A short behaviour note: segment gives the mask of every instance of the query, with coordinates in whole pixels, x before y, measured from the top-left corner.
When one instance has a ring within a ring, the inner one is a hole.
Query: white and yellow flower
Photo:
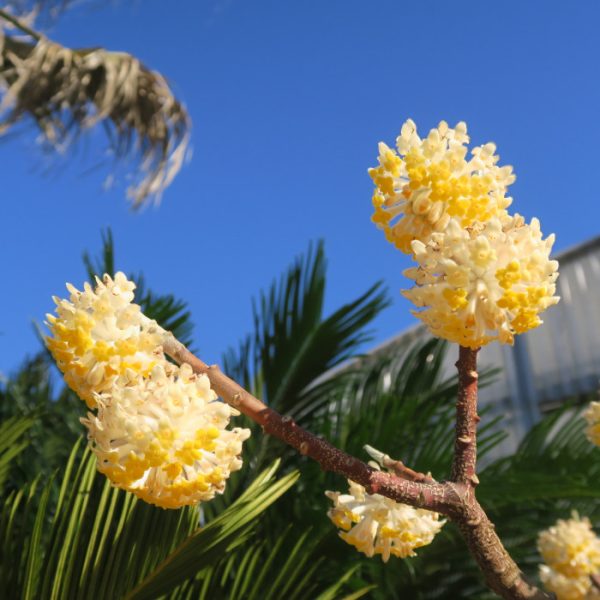
[[[97,457],[99,471],[105,474],[115,486],[131,492],[148,502],[164,508],[176,508],[212,499],[218,493],[222,492],[230,473],[241,468],[242,442],[251,435],[248,429],[227,429],[231,416],[239,415],[238,411],[217,400],[206,375],[194,375],[190,366],[185,364],[178,368],[166,361],[153,367],[148,377],[140,377],[126,386],[115,385],[110,392],[96,396],[98,411],[97,415],[90,413],[82,422],[86,425],[91,448]]]
[[[545,565],[540,565],[540,578],[546,590],[552,592],[556,595],[557,600],[600,600],[600,591],[592,583],[589,576],[575,577],[568,577]]]
[[[586,410],[583,415],[587,422],[588,426],[585,431],[587,437],[594,445],[600,446],[600,402],[591,402],[589,406]]]
[[[474,148],[467,158],[469,138],[466,123],[460,122],[452,130],[444,120],[423,139],[418,136],[415,123],[409,119],[403,125],[397,141],[397,152],[381,142],[379,146],[379,166],[368,170],[376,186],[372,200],[374,208],[372,219],[384,232],[387,239],[403,252],[409,254],[413,240],[427,243],[433,233],[445,230],[451,218],[455,218],[461,227],[470,227],[476,223],[483,223],[494,217],[502,220],[508,216],[506,210],[513,200],[506,195],[508,186],[515,181],[511,166],[499,167],[495,144],[490,143]]]
[[[548,529],[541,532],[538,537],[538,549],[545,563],[554,570],[568,577],[576,578],[598,573],[600,569],[600,540],[594,532],[588,518],[580,518],[577,513],[573,513],[573,518],[566,520],[559,519],[556,524]]]
[[[133,303],[135,284],[127,279],[125,274],[118,272],[113,279],[108,275],[96,280],[96,288],[85,282],[83,292],[67,283],[70,299],[55,298],[57,316],[47,314],[47,322],[52,334],[46,338],[46,343],[67,383],[92,409],[95,405],[95,394],[110,391],[117,379],[121,378],[121,383],[126,385],[131,376],[148,375],[154,366],[164,359],[161,346],[161,339],[166,332],[159,327],[156,322],[145,316],[138,305]]]
[[[537,218],[527,225],[520,215],[502,219],[494,217],[483,223],[477,223],[466,229],[453,217],[449,220],[443,232],[434,232],[426,243],[415,239],[410,246],[418,266],[406,270],[404,274],[415,281],[416,286],[402,293],[423,310],[413,313],[428,326],[433,335],[473,348],[477,348],[494,340],[512,344],[515,336],[542,324],[539,314],[560,299],[554,295],[558,263],[549,258],[554,236],[543,239]]]
[[[385,563],[392,555],[402,558],[415,555],[414,549],[430,544],[445,522],[439,519],[438,513],[422,509],[417,509],[405,504],[399,503],[378,494],[368,494],[363,486],[349,480],[349,494],[327,491],[325,495],[333,501],[334,505],[328,512],[328,516],[340,531],[341,538],[369,557],[379,554]]]

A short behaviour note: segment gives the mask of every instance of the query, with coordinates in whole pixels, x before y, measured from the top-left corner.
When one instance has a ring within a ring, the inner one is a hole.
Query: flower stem
[[[459,358],[456,364],[458,371],[458,396],[456,406],[455,452],[452,467],[452,480],[461,483],[465,483],[474,488],[478,482],[476,471],[477,449],[477,425],[480,419],[477,413],[478,375],[477,370],[477,357],[478,349],[472,349],[461,346],[459,350]]]

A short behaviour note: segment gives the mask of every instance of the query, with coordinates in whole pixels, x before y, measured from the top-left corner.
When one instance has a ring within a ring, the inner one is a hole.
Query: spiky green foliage
[[[77,598],[92,597],[100,599],[128,598],[139,600],[154,598],[168,592],[172,598],[185,597],[177,590],[191,578],[202,579],[206,569],[212,568],[252,537],[262,513],[294,484],[299,474],[293,472],[275,481],[276,464],[260,474],[236,501],[206,526],[200,527],[201,511],[190,507],[177,511],[166,511],[141,502],[134,496],[111,487],[108,481],[96,471],[95,456],[88,450],[81,451],[81,444],[77,442],[64,471],[57,500],[51,503],[53,481],[41,482],[39,478],[26,488],[10,494],[6,500],[0,518],[0,593],[1,597],[46,598]]]
[[[35,419],[33,416],[23,417],[14,416],[4,421],[0,422],[0,490],[3,490],[12,461],[22,453],[28,445],[28,440],[24,439],[24,434],[33,426]]]
[[[38,477],[45,481],[57,467],[64,464],[68,457],[72,446],[81,433],[79,419],[85,412],[81,401],[65,386],[57,386],[53,383],[51,375],[51,360],[44,350],[33,357],[26,359],[17,373],[0,388],[0,423],[15,418],[27,418],[31,423],[26,435],[27,447],[12,461],[6,485],[9,489],[19,489],[28,482]]]
[[[377,283],[361,296],[325,317],[323,313],[326,282],[326,262],[323,243],[319,242],[314,249],[311,245],[306,255],[296,259],[287,272],[254,302],[254,331],[241,342],[238,351],[230,350],[224,358],[224,370],[276,410],[283,414],[296,415],[305,400],[308,389],[319,377],[357,352],[370,338],[370,333],[366,328],[377,314],[389,304],[387,293]],[[251,467],[256,472],[276,456],[289,456],[289,451],[282,443],[268,436],[254,436],[249,445],[254,458]],[[310,426],[310,412],[305,414],[304,425]],[[253,422],[250,427],[258,429]]]

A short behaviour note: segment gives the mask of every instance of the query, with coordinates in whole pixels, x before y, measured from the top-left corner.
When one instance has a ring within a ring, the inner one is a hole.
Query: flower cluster
[[[598,446],[600,446],[600,402],[592,402],[584,413],[584,417],[588,424],[588,426],[585,431],[589,441]]]
[[[117,486],[132,492],[148,502],[168,509],[212,499],[217,492],[222,492],[230,472],[240,469],[242,443],[249,435],[249,430],[236,428],[232,430],[226,429],[231,416],[240,414],[225,403],[215,401],[217,395],[211,390],[207,376],[195,376],[188,364],[178,367],[166,363],[154,366],[148,378],[141,379],[135,386],[116,386],[111,394],[98,396],[98,415],[89,414],[82,422],[87,426],[91,443],[98,460],[98,469]]]
[[[96,394],[111,391],[117,382],[125,385],[138,376],[147,376],[155,365],[164,358],[160,346],[162,335],[166,334],[156,323],[145,316],[138,305],[133,303],[135,284],[127,279],[123,273],[117,273],[114,279],[107,275],[97,280],[95,290],[86,282],[82,292],[70,284],[66,286],[70,294],[70,300],[55,298],[57,316],[47,314],[47,322],[53,335],[46,338],[46,343],[67,383],[87,404],[90,409],[96,407]]]
[[[600,599],[600,593],[592,584],[590,576],[600,573],[600,540],[593,531],[589,519],[585,518],[581,519],[575,512],[570,520],[559,520],[555,525],[539,534],[538,539],[538,548],[541,555],[546,564],[540,566],[540,577],[547,590],[553,592],[557,595],[558,600],[585,600]]]
[[[466,158],[468,138],[466,124],[460,123],[452,130],[444,121],[423,140],[418,136],[415,124],[410,120],[405,123],[397,140],[398,153],[380,143],[379,167],[369,170],[375,184],[373,221],[384,230],[387,239],[416,260],[418,266],[405,270],[405,275],[414,280],[417,285],[403,294],[423,310],[414,312],[429,328],[433,334],[473,349],[495,340],[512,345],[515,336],[541,324],[539,313],[559,301],[554,295],[558,264],[549,258],[554,236],[543,239],[537,218],[528,225],[522,216],[507,213],[512,199],[506,196],[506,189],[514,180],[511,167],[498,167],[494,144],[489,143],[472,150],[470,159]]]
[[[249,429],[227,429],[230,417],[239,415],[238,411],[217,400],[206,375],[195,375],[189,365],[178,367],[167,361],[161,344],[167,333],[142,313],[140,307],[132,303],[135,285],[119,272],[113,279],[106,275],[93,290],[87,283],[82,293],[68,283],[71,301],[56,299],[57,316],[48,315],[48,323],[53,335],[47,338],[46,342],[67,382],[97,414],[90,412],[82,422],[87,428],[90,445],[97,458],[98,470],[106,475],[115,486],[130,491],[149,503],[166,508],[176,508],[212,499],[216,493],[222,492],[230,473],[242,467],[240,456],[243,441],[249,437]]]
[[[438,513],[422,509],[417,509],[405,504],[399,503],[378,494],[368,494],[363,486],[349,480],[349,494],[327,491],[325,495],[333,501],[334,505],[328,512],[328,516],[340,531],[341,538],[369,557],[379,553],[385,563],[392,555],[403,558],[415,555],[414,549],[430,544],[445,522],[439,519]]]
[[[405,253],[410,253],[413,239],[426,243],[433,232],[443,232],[451,218],[455,218],[462,227],[467,227],[495,216],[503,216],[513,200],[505,195],[507,188],[515,179],[510,166],[498,167],[495,144],[489,143],[474,149],[471,158],[467,159],[467,145],[469,141],[466,124],[460,121],[453,130],[443,121],[422,140],[418,135],[415,123],[409,119],[402,127],[401,132],[396,141],[398,154],[384,143],[379,144],[379,166],[368,171],[376,186],[373,198],[374,213],[373,221],[383,229],[388,240]]]
[[[445,232],[433,234],[429,244],[413,241],[413,251],[419,266],[405,271],[406,275],[417,283],[415,287],[402,293],[418,307],[425,307],[415,315],[426,323],[433,334],[468,347],[476,348],[495,340],[512,345],[515,336],[541,324],[539,313],[559,301],[554,295],[558,263],[548,259],[554,236],[543,240],[538,220],[534,218],[528,226],[520,216],[516,215],[503,225],[497,217],[469,230],[464,229],[454,220],[450,221]]]

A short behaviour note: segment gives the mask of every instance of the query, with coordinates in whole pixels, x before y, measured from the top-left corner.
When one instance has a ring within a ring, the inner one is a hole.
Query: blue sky
[[[206,361],[219,361],[222,352],[251,328],[251,297],[270,283],[311,240],[324,238],[329,262],[327,312],[355,298],[378,279],[387,282],[395,303],[376,321],[375,344],[415,323],[398,291],[409,284],[400,274],[410,261],[390,246],[370,222],[372,185],[365,170],[376,163],[377,141],[393,142],[403,121],[411,116],[423,132],[445,119],[451,124],[467,120],[473,144],[496,141],[502,164],[513,164],[518,180],[512,187],[513,209],[529,218],[539,216],[544,233],[557,233],[556,251],[598,235],[598,193],[593,182],[600,156],[599,3],[591,0],[568,3],[551,0],[489,2],[469,1],[237,0],[136,1],[99,4],[72,9],[49,33],[53,39],[71,47],[99,46],[130,52],[166,76],[194,119],[193,158],[164,196],[161,206],[139,214],[129,211],[122,188],[102,192],[101,183],[108,170],[88,172],[101,158],[100,136],[93,136],[47,174],[32,133],[0,142],[3,185],[1,250],[3,279],[0,307],[0,372],[9,373],[38,346],[31,324],[52,309],[51,294],[63,294],[65,280],[80,286],[85,276],[80,253],[100,249],[100,229],[111,226],[116,239],[118,267],[127,272],[142,270],[155,291],[170,292],[189,301],[195,323],[196,343]]]

